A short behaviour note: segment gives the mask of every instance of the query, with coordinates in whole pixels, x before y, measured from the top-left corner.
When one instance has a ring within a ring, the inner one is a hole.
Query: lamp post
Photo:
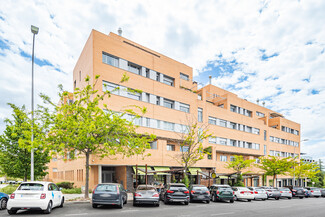
[[[295,164],[294,162],[294,167],[293,180],[293,186],[295,186]],[[300,141],[300,146],[302,142],[307,141],[310,139],[305,139]],[[294,159],[295,157],[295,150],[296,146],[294,146]]]
[[[34,49],[35,39],[35,35],[38,34],[39,28],[35,26],[31,25],[31,31],[33,34],[33,39],[32,56],[32,94],[31,98],[32,116],[32,123],[31,134],[32,132],[31,138],[31,142],[32,146],[31,151],[31,181],[34,181],[34,151],[33,146],[34,136],[33,132],[34,124]]]

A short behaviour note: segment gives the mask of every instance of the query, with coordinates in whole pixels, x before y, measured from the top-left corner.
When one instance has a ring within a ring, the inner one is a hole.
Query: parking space
[[[126,217],[160,216],[173,217],[190,217],[205,216],[209,217],[214,216],[227,216],[231,217],[238,216],[261,217],[276,216],[296,216],[302,216],[306,217],[311,216],[324,216],[325,204],[325,198],[310,198],[306,199],[294,199],[290,200],[286,199],[277,200],[257,201],[247,202],[241,201],[237,201],[233,204],[225,202],[220,202],[207,204],[203,203],[192,203],[188,205],[176,204],[166,205],[161,203],[160,207],[142,206],[133,207],[131,203],[128,203],[122,210],[115,207],[101,207],[94,210],[89,203],[69,203],[65,204],[64,208],[55,208],[49,216],[56,217],[91,216],[98,217],[103,216]],[[15,216],[22,216],[26,217],[33,216],[39,216],[44,215],[40,212],[35,212],[21,211]],[[0,211],[0,216],[9,216],[5,210]]]

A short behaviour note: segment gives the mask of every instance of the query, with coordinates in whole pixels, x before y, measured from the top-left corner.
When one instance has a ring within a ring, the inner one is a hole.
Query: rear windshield
[[[286,188],[281,188],[278,190],[285,191],[290,191],[290,189]]]
[[[202,191],[208,191],[208,188],[206,187],[193,187],[193,190]]]
[[[137,190],[156,190],[155,187],[151,186],[138,186]]]
[[[96,189],[96,191],[103,192],[116,192],[117,190],[117,186],[115,185],[98,185]]]
[[[42,184],[34,183],[24,183],[23,185],[22,183],[18,189],[19,190],[23,190],[38,191],[43,191],[44,186]]]
[[[228,187],[219,187],[218,190],[225,191],[230,191],[228,190],[232,191],[232,188]]]
[[[171,190],[177,191],[175,190],[182,191],[187,191],[186,187],[176,186],[171,186],[170,189]]]

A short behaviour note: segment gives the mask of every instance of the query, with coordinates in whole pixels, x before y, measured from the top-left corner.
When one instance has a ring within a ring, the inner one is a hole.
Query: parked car
[[[295,197],[300,197],[298,198],[303,199],[306,195],[306,194],[303,188],[301,187],[293,186],[295,187],[291,186],[284,186],[290,189],[292,193],[292,196]]]
[[[292,197],[292,193],[290,189],[288,188],[281,187],[280,189],[279,187],[279,190],[281,194],[281,198],[286,198],[291,199]]]
[[[266,189],[267,197],[268,199],[273,198],[276,200],[279,200],[281,196],[281,194],[279,190],[275,188],[268,188],[270,189]]]
[[[321,192],[319,188],[313,187],[307,187],[308,191],[310,192],[310,196],[312,197],[316,197],[317,198],[321,196]]]
[[[159,206],[160,202],[159,198],[159,194],[157,190],[154,186],[150,185],[139,185],[133,195],[133,206],[139,205],[142,204],[152,204],[156,206]]]
[[[325,189],[320,189],[321,191],[321,196],[324,197],[325,197]]]
[[[306,198],[309,198],[311,194],[310,190],[306,189],[308,188],[303,188],[304,193]]]
[[[257,187],[248,187],[248,190],[249,188],[252,192],[253,190],[254,196],[254,200],[266,200],[267,198],[267,194],[265,190],[266,189],[264,189]]]
[[[190,200],[189,191],[184,184],[180,183],[169,183],[171,184],[167,184],[165,188],[163,188],[161,192],[160,197],[164,202],[166,204],[170,203],[171,202],[181,202],[185,204],[186,205],[188,205]]]
[[[98,184],[93,191],[92,198],[92,207],[97,209],[98,205],[116,205],[120,208],[122,209],[125,203],[126,205],[127,201],[127,194],[122,184],[116,183],[105,183],[101,184]]]
[[[8,200],[9,200],[9,196],[7,194],[3,193],[0,192],[0,210],[2,210],[6,209]]]
[[[230,201],[230,203],[233,203],[234,201],[234,192],[232,188],[228,185],[212,185],[210,188],[211,199],[213,202],[220,201]]]
[[[190,195],[190,202],[196,201],[200,201],[208,203],[210,203],[210,192],[208,188],[206,186],[202,185],[191,185],[189,189]]]
[[[234,187],[232,188],[234,192],[234,199],[237,200],[248,200],[246,201],[251,202],[251,200],[254,200],[254,195],[253,191],[252,191],[245,187]]]
[[[61,191],[54,183],[48,182],[40,182],[36,181],[34,182],[24,182],[11,194],[7,204],[7,210],[10,215],[15,213],[19,210],[23,209],[24,210],[42,210],[46,214],[50,214],[54,207],[63,207],[64,201],[64,197]]]

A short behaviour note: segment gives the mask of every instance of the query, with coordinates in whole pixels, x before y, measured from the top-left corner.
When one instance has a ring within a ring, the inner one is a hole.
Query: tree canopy
[[[34,141],[31,145],[31,134],[32,122],[27,113],[24,106],[20,107],[13,104],[9,104],[12,109],[12,119],[6,119],[5,121],[6,127],[3,133],[0,137],[0,169],[1,173],[9,177],[16,178],[20,178],[26,181],[30,178],[31,153],[31,149],[34,148],[34,175],[36,179],[46,176],[47,164],[50,160],[49,154],[47,150],[44,150],[46,145],[45,141],[45,137],[47,129],[47,125],[43,125],[38,119],[40,117],[36,114],[33,131],[34,135]]]
[[[253,160],[247,159],[245,160],[243,156],[241,155],[236,155],[232,156],[234,157],[232,161],[227,162],[226,166],[224,167],[231,169],[233,169],[237,174],[237,179],[235,185],[236,186],[244,186],[243,182],[242,181],[242,171],[246,169],[251,167],[251,165],[255,160],[251,159]]]
[[[76,88],[73,94],[69,94],[60,87],[60,105],[53,103],[47,96],[42,95],[43,99],[54,106],[54,113],[50,115],[53,124],[48,136],[49,148],[56,151],[58,154],[73,153],[71,158],[85,156],[86,166],[86,174],[85,197],[88,198],[89,180],[89,159],[91,154],[96,155],[102,158],[109,156],[114,158],[121,157],[128,157],[134,155],[144,155],[145,150],[150,147],[149,142],[156,138],[152,135],[141,135],[136,132],[137,126],[134,125],[133,122],[126,119],[125,115],[130,114],[135,118],[141,117],[131,109],[127,109],[123,111],[111,111],[105,103],[109,98],[114,90],[101,92],[95,89],[99,76],[96,76],[94,83],[91,83],[89,76],[85,79],[86,85],[83,89]],[[125,82],[129,79],[124,75],[121,82]],[[145,113],[145,108],[140,108],[141,114]],[[104,107],[100,107],[102,103]],[[74,156],[75,152],[78,155]]]

